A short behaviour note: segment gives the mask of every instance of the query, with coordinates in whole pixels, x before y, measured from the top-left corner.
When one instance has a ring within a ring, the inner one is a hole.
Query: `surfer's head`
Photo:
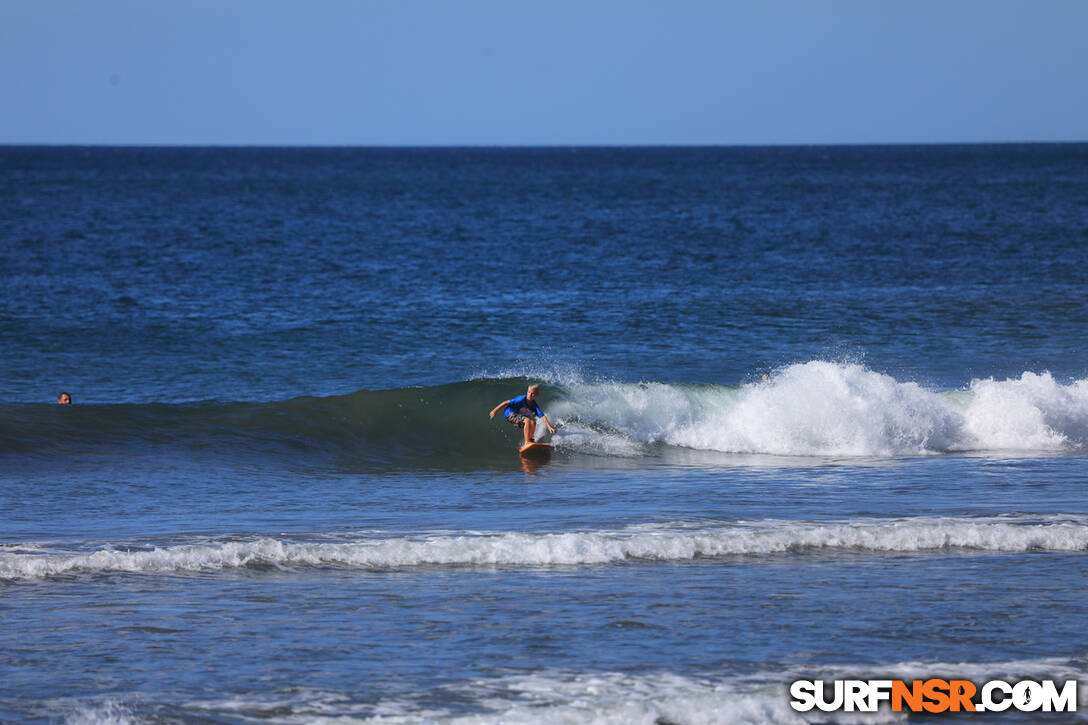
[[[61,392],[58,397],[57,402],[59,404],[71,404],[71,397],[69,393],[65,392]]]
[[[531,384],[527,390],[526,396],[529,401],[533,400],[537,395],[539,391],[540,385],[538,384]]]

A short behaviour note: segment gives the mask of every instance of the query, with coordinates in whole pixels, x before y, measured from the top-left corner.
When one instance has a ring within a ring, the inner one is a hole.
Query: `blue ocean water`
[[[0,148],[0,722],[39,723],[455,722],[720,723],[858,722],[857,716],[795,713],[789,706],[788,682],[861,676],[1074,679],[1088,685],[1088,358],[1088,144],[894,147],[427,149]],[[559,427],[550,461],[519,459],[517,430],[486,413],[538,381],[543,409]],[[1067,722],[1084,714],[971,715],[971,722]],[[865,722],[904,722],[902,713],[881,712]]]

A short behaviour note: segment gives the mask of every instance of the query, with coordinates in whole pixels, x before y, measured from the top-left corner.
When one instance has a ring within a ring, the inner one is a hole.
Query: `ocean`
[[[0,147],[0,723],[128,724],[133,723],[634,723],[657,725],[917,722],[941,716],[793,710],[788,686],[797,679],[1078,680],[1080,711],[947,714],[970,723],[1085,722],[1088,705],[1088,144],[715,148],[203,148]],[[487,412],[535,382],[555,432],[550,460],[519,458],[519,430]]]

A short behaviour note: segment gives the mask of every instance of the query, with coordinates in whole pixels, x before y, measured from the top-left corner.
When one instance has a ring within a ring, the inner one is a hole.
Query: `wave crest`
[[[175,574],[249,568],[345,567],[376,571],[427,566],[571,566],[600,565],[631,561],[689,561],[701,558],[791,553],[834,552],[894,553],[957,550],[1008,552],[1088,550],[1088,517],[1038,517],[869,519],[846,522],[796,522],[777,520],[708,524],[675,523],[632,526],[620,529],[556,533],[524,532],[442,532],[409,536],[366,535],[345,541],[289,541],[271,538],[180,545],[150,549],[102,549],[90,552],[58,552],[46,554],[0,553],[0,580],[19,581],[82,573],[122,572],[148,574]]]
[[[540,398],[550,420],[563,426],[552,442],[561,450],[611,456],[656,455],[662,447],[733,454],[838,457],[894,457],[970,451],[1074,451],[1088,448],[1088,379],[1062,385],[1048,373],[1024,372],[1018,380],[974,380],[966,390],[936,391],[849,363],[814,361],[778,369],[771,382],[728,386],[655,383],[588,382],[570,378],[546,386]],[[53,406],[18,404],[0,405],[0,453],[65,455],[94,446],[121,448],[148,443],[290,456],[326,453],[358,464],[393,467],[475,468],[510,461],[520,432],[486,414],[496,403],[524,390],[529,378],[471,380],[442,386],[356,392],[348,395],[261,403],[228,403]]]

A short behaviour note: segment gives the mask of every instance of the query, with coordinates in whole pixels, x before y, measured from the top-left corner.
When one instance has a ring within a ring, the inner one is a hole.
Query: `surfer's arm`
[[[510,400],[506,400],[501,403],[494,408],[489,414],[489,418],[494,418],[498,411],[510,404]]]
[[[555,427],[551,424],[546,415],[542,413],[540,416],[550,432],[554,434],[556,431]]]

